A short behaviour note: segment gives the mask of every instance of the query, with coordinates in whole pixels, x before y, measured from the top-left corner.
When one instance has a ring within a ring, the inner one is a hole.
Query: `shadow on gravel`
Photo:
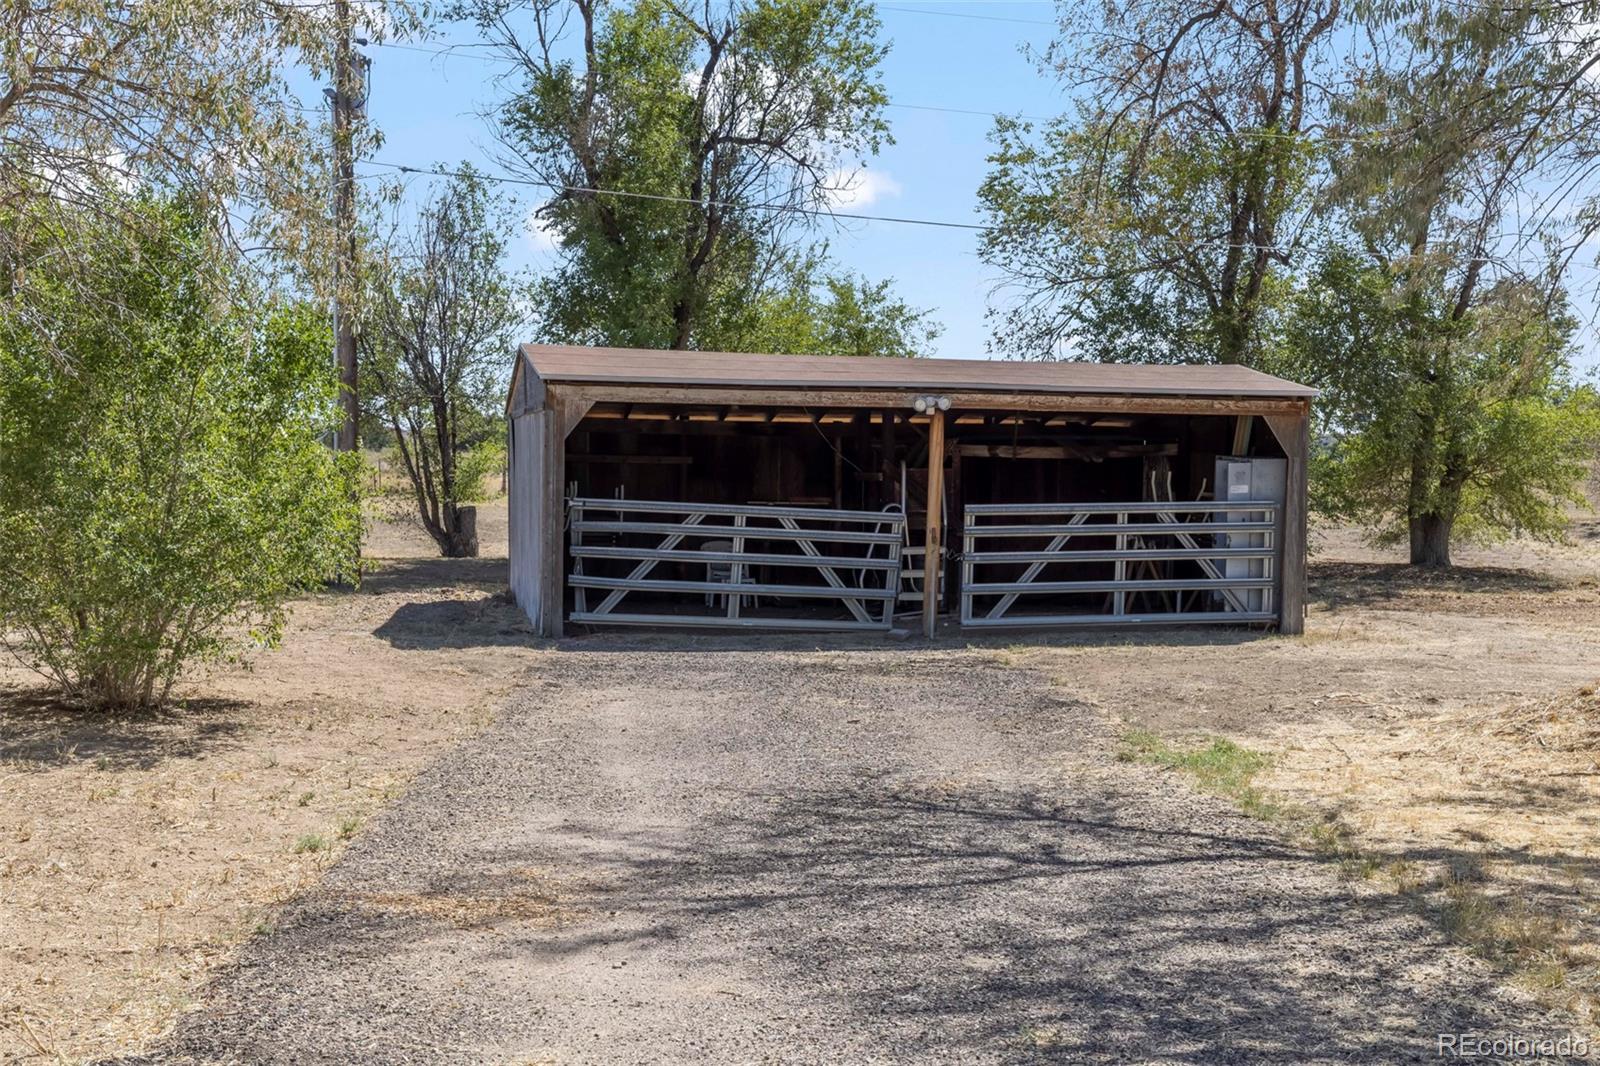
[[[252,1062],[388,1061],[372,1049],[415,1048],[393,1061],[477,1061],[486,1040],[536,1043],[553,1038],[529,1004],[554,994],[544,983],[689,946],[698,981],[757,968],[830,1019],[878,1061],[1278,1063],[1435,1061],[1431,1034],[1492,1028],[1474,1013],[1479,994],[1428,969],[1438,950],[1401,904],[1354,902],[1325,872],[1326,893],[1307,898],[1304,855],[1236,820],[1215,831],[1149,828],[1125,817],[1116,803],[1053,804],[1035,796],[890,789],[867,783],[845,791],[743,797],[761,817],[722,818],[699,827],[692,839],[655,832],[615,835],[604,820],[569,822],[535,848],[476,852],[479,873],[437,877],[406,892],[317,890],[290,907],[271,936],[255,942],[205,1014],[193,1016],[162,1060],[182,1063],[240,1054]],[[563,860],[586,871],[580,881],[536,880],[519,903],[516,871],[545,871]],[[662,1050],[666,1061],[685,1061],[696,1019],[667,1015],[686,1045]],[[461,974],[519,974],[516,982],[462,983]],[[656,997],[659,990],[622,984],[611,995]]]
[[[346,853],[322,884],[288,906],[183,1023],[167,1058],[266,1063],[543,1061],[1015,1063],[1019,1062],[1346,1063],[1436,1061],[1433,1033],[1497,1030],[1495,999],[1480,970],[1456,972],[1436,935],[1399,900],[1362,897],[1267,828],[1142,768],[1083,751],[1107,741],[1077,705],[1061,701],[1024,673],[935,652],[926,655],[776,657],[761,669],[709,655],[688,673],[624,656],[597,656],[568,678],[601,695],[573,711],[515,715],[435,769]],[[864,706],[878,717],[854,733]],[[603,638],[619,650],[639,639]]]
[[[1372,958],[1438,951],[1438,944],[1419,943],[1415,917],[1399,902],[1367,902],[1356,916],[1350,897],[1336,888],[1317,899],[1274,884],[1274,867],[1303,866],[1308,858],[1265,834],[1152,829],[1123,820],[1112,805],[1053,806],[1033,796],[980,798],[925,792],[853,791],[804,797],[750,796],[763,818],[723,821],[690,847],[645,834],[610,838],[602,825],[570,826],[573,843],[607,842],[591,859],[603,882],[622,891],[568,898],[575,911],[629,911],[644,920],[633,934],[583,923],[531,935],[509,927],[498,941],[501,961],[554,954],[575,959],[624,942],[640,947],[704,940],[708,930],[722,930],[728,955],[772,959],[787,970],[786,981],[823,990],[861,1031],[885,1030],[949,1056],[1034,1061],[1103,1061],[1124,1056],[1199,1063],[1243,1061],[1403,1061],[1409,1049],[1431,1060],[1428,1034],[1473,1028],[1470,1003],[1373,964]],[[504,855],[506,864],[539,859]]]
[[[734,632],[730,633],[595,629],[571,635],[555,645],[555,650],[574,653],[629,654],[641,652],[693,654],[790,651],[801,652],[880,652],[900,648],[918,652],[975,648],[1008,649],[1023,645],[1032,648],[1069,647],[1129,647],[1162,646],[1227,647],[1254,642],[1271,634],[1260,628],[1182,625],[1133,629],[1016,629],[1003,632],[964,632],[957,624],[945,622],[932,642],[925,641],[919,632],[899,635],[850,633]]]

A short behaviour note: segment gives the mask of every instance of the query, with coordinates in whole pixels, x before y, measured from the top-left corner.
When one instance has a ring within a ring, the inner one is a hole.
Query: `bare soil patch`
[[[480,509],[485,558],[442,561],[417,530],[378,524],[366,545],[377,567],[358,591],[325,591],[298,602],[282,648],[259,653],[252,668],[218,668],[192,677],[179,704],[159,716],[123,719],[84,714],[55,703],[34,676],[9,664],[0,668],[0,1061],[73,1061],[136,1051],[164,1032],[209,976],[282,902],[318,879],[370,816],[444,747],[478,731],[540,653],[522,615],[504,599],[504,504]],[[487,891],[482,902],[383,901],[469,921],[485,910],[531,915],[545,908],[536,880],[523,879],[514,891]]]
[[[1380,890],[1409,896],[1459,940],[1491,958],[1510,982],[1600,1027],[1600,698],[1600,541],[1594,519],[1580,519],[1569,546],[1513,543],[1496,550],[1463,551],[1459,570],[1424,574],[1364,545],[1352,530],[1323,530],[1310,572],[1312,605],[1304,637],[1256,637],[1218,632],[1146,634],[1115,642],[1087,637],[1001,652],[1015,661],[1047,670],[1066,691],[1119,717],[1127,727],[1190,743],[1220,736],[1272,756],[1254,783],[1286,806],[1316,813],[1332,849],[1351,858],[1345,871]]]

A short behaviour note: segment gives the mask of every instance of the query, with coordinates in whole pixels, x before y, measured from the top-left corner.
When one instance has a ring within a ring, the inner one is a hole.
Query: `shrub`
[[[506,468],[507,452],[504,437],[496,433],[462,453],[457,460],[458,497],[465,502],[479,502],[493,498],[499,494],[502,478]]]
[[[8,267],[29,271],[30,292],[56,296],[25,316],[0,297],[0,641],[76,699],[101,708],[138,708],[163,703],[186,663],[236,655],[279,637],[288,597],[352,564],[360,525],[354,502],[354,469],[324,448],[318,437],[331,423],[335,395],[327,331],[316,309],[262,297],[241,281],[198,214],[183,204],[140,198],[118,207],[137,221],[137,253],[94,264],[102,300],[72,300],[65,285],[52,289],[49,257]],[[100,245],[82,244],[86,257]]]

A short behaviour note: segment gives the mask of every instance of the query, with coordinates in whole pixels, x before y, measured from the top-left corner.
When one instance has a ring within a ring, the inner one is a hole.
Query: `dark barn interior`
[[[927,512],[930,415],[901,411],[597,403],[575,427],[567,440],[565,491],[570,498],[652,500],[879,512],[904,506],[906,548],[917,554]],[[1249,420],[1236,450],[1237,417],[954,410],[946,413],[944,520],[950,550],[943,566],[942,606],[961,596],[960,550],[965,506],[1047,500],[1068,503],[1213,499],[1215,457],[1230,454],[1282,457],[1284,453],[1265,427]],[[1029,598],[1034,613],[1102,613],[1107,593],[1059,593]],[[1113,561],[1047,563],[1039,579],[1064,582],[1112,579]],[[831,607],[777,596],[764,600],[762,614],[803,617]],[[631,598],[658,613],[697,609],[671,593],[636,592]],[[705,566],[697,561],[662,561],[651,577],[693,582]],[[1193,560],[1154,562],[1152,576],[1199,579],[1205,576]],[[587,561],[584,568],[595,575],[621,576],[629,569],[627,559]],[[981,576],[988,581],[1021,575],[1027,564],[992,563]],[[1135,608],[1178,611],[1177,598],[1149,592]],[[1006,546],[1014,550],[1043,549],[1050,537],[1017,538]],[[1091,548],[1114,537],[1086,532],[1078,540]],[[821,583],[813,572],[784,575],[786,581]],[[690,546],[727,535],[720,527],[691,540]],[[569,590],[567,607],[575,606],[576,590]]]

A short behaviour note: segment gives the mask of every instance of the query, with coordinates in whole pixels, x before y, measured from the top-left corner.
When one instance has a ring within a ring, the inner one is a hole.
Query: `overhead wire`
[[[989,233],[997,227],[983,224],[899,216],[875,215],[772,204],[751,204],[720,201],[698,200],[688,197],[615,189],[570,185],[538,179],[434,167],[420,166],[370,159],[361,161],[361,165],[383,167],[400,173],[451,178],[469,177],[497,183],[542,188],[550,191],[694,205],[763,210],[829,219],[911,225]],[[1280,255],[1299,254],[1312,250],[1308,246],[1286,247],[1262,244],[1256,242],[1186,241],[1174,238],[1174,242],[1188,248],[1227,250],[1263,251]],[[369,174],[357,177],[377,177]]]

